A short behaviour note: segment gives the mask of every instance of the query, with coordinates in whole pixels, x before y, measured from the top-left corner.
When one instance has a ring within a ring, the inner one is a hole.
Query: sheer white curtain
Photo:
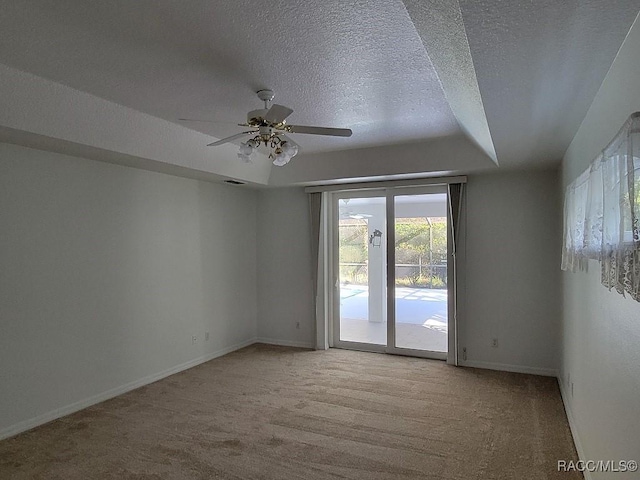
[[[596,257],[590,257],[588,253],[591,249],[589,246],[593,243],[590,236],[586,234],[585,225],[585,221],[588,215],[588,207],[587,202],[589,185],[589,171],[586,171],[575,181],[567,187],[565,195],[564,215],[565,219],[564,238],[564,244],[562,260],[562,269],[572,271],[583,270],[587,268],[587,259]],[[600,245],[598,245],[598,252],[600,249]]]
[[[564,232],[562,269],[574,271],[586,269],[588,259],[601,260],[601,277],[603,285],[610,289],[614,288],[621,294],[627,294],[640,302],[640,228],[638,220],[640,213],[640,113],[636,113],[629,118],[619,133],[578,179],[568,186],[565,195],[564,218]]]

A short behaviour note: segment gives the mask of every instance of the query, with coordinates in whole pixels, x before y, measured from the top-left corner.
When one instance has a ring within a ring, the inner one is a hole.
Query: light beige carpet
[[[0,479],[341,479],[564,479],[582,478],[580,474],[556,472],[557,460],[577,460],[555,378],[449,367],[438,361],[338,350],[319,352],[261,345],[254,345],[22,434],[0,442]]]

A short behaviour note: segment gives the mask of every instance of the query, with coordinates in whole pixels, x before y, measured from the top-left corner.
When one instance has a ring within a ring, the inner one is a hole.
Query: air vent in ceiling
[[[243,185],[246,183],[244,182],[243,182],[235,180],[225,180],[224,182],[228,184],[237,185]]]

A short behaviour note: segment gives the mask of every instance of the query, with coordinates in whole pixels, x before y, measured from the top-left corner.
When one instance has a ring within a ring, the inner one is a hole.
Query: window
[[[589,169],[568,186],[565,194],[562,270],[585,270],[589,259],[599,260],[601,264],[602,283],[610,289],[614,288],[621,294],[629,293],[635,300],[640,301],[640,227],[638,218],[640,214],[640,112],[630,117],[615,138],[592,163]]]

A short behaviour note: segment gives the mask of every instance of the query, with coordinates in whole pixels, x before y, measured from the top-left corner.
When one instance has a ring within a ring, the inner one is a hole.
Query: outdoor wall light
[[[373,233],[371,234],[369,238],[369,242],[372,246],[376,247],[380,247],[381,245],[382,232],[380,230],[376,229],[375,229]]]

